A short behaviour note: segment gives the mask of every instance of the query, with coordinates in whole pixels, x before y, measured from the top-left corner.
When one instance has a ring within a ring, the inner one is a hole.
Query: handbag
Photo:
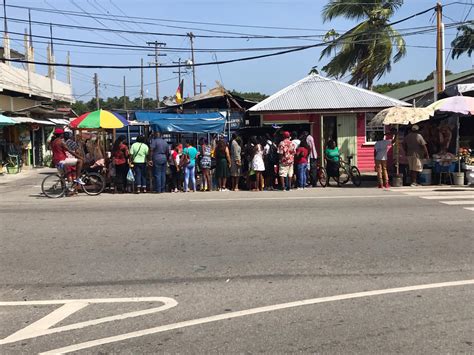
[[[127,181],[132,183],[135,182],[135,179],[133,171],[130,167],[127,173],[127,176],[126,177]]]
[[[188,165],[190,161],[189,156],[187,154],[183,154],[181,157],[179,164],[180,167],[182,168]]]

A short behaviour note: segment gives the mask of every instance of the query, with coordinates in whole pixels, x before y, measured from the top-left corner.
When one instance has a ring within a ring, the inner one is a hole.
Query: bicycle
[[[101,173],[84,171],[81,173],[80,178],[84,183],[83,185],[73,182],[71,186],[67,181],[66,175],[63,169],[58,169],[60,172],[49,175],[44,178],[41,185],[42,193],[49,198],[60,198],[74,191],[80,187],[87,195],[94,196],[99,195],[105,188],[105,180]]]
[[[317,179],[322,187],[327,187],[329,183],[329,180],[326,169],[318,164],[317,171]]]
[[[350,164],[353,156],[348,156],[346,161],[340,159],[339,166],[339,175],[338,184],[345,185],[350,179],[355,186],[359,187],[362,181],[361,176],[359,169],[355,166]]]

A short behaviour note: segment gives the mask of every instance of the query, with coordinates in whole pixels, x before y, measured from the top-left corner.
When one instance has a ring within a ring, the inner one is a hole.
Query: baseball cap
[[[62,128],[55,128],[54,133],[55,134],[59,135],[60,134],[64,134],[64,129]]]
[[[284,131],[283,134],[284,138],[289,138],[290,137],[290,133],[288,131]]]

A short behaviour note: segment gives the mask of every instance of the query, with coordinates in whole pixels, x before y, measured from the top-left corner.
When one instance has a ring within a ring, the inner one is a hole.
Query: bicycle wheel
[[[361,179],[361,175],[359,170],[356,166],[352,166],[351,169],[351,179],[354,185],[358,187],[360,186],[362,181]]]
[[[328,175],[327,177],[327,172],[325,168],[322,167],[318,169],[318,180],[322,187],[327,187],[329,182]]]
[[[350,177],[349,173],[346,168],[345,166],[341,165],[339,168],[339,175],[337,181],[339,185],[343,185],[347,183],[349,181]]]
[[[86,185],[82,185],[82,188],[84,192],[88,195],[92,195],[93,196],[98,195],[103,192],[103,191],[105,187],[105,180],[103,176],[101,174],[92,172],[91,173],[87,173],[82,175],[82,179]]]
[[[66,187],[65,180],[61,176],[57,174],[52,174],[54,175],[49,175],[45,177],[41,185],[42,193],[49,198],[58,198],[64,196],[66,191]]]

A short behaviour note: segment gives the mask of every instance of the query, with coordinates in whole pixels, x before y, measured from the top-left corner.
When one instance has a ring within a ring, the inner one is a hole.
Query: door
[[[357,131],[356,127],[357,119],[357,114],[344,114],[337,116],[337,144],[342,157],[345,161],[349,155],[353,155],[352,164],[357,166],[357,155],[356,157],[357,150],[356,146],[357,136]]]
[[[330,140],[333,140],[337,142],[337,117],[335,116],[324,116],[323,119],[323,148],[325,149],[327,145]]]

